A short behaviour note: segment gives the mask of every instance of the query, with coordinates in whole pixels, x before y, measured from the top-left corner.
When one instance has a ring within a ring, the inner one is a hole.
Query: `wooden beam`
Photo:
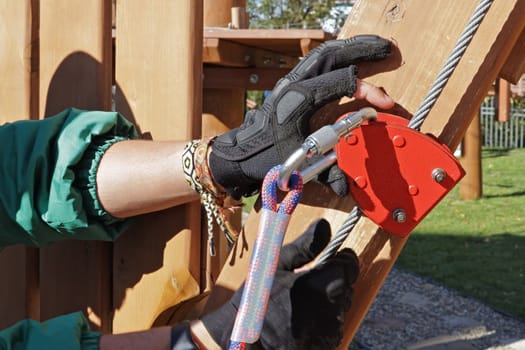
[[[292,68],[298,61],[297,57],[288,56],[277,52],[262,49],[237,43],[231,40],[216,38],[204,38],[203,63],[215,64],[223,66],[242,67],[256,67],[279,68]]]
[[[477,4],[474,0],[465,1],[445,0],[430,2],[409,1],[395,2],[385,0],[375,1],[363,1],[356,2],[339,37],[347,38],[357,34],[376,34],[394,41],[398,49],[386,62],[360,65],[360,76],[385,89],[397,102],[396,113],[409,117],[415,112],[451,51]],[[495,0],[483,22],[422,127],[423,132],[433,134],[452,149],[457,147],[485,95],[506,61],[525,25],[525,2],[517,0]],[[361,274],[356,284],[352,307],[347,316],[344,341],[340,348],[346,349],[407,240],[393,236],[382,230],[366,218],[362,218],[344,243],[345,247],[353,248],[360,258]],[[329,220],[334,230],[338,229],[355,203],[349,198],[337,198],[328,190],[314,184],[307,184],[301,202],[291,220],[286,238],[288,240],[299,235],[314,218],[323,217]],[[258,213],[256,209],[251,213],[239,242],[232,253],[230,263],[226,265],[221,274],[216,293],[211,296],[207,308],[211,309],[228,298],[244,279],[258,219]],[[341,109],[354,110],[359,105],[351,101],[344,105],[327,107],[316,117],[320,125],[339,117]]]
[[[288,73],[290,69],[277,68],[273,69],[266,68],[262,69],[252,68],[227,68],[211,66],[204,66],[203,83],[205,89],[226,89],[230,88],[252,90],[271,90],[279,79]]]
[[[151,6],[145,6],[142,0],[117,1],[116,14],[116,109],[138,125],[142,133],[156,140],[186,140],[199,137],[201,133],[202,85],[202,1],[186,0],[182,1],[158,0]],[[158,324],[157,319],[164,310],[198,294],[201,288],[201,242],[207,242],[201,236],[200,217],[201,213],[199,200],[185,205],[139,217],[129,231],[115,242],[113,261],[113,300],[115,311],[113,322],[113,332],[118,333],[146,329]]]
[[[0,22],[2,26],[0,33],[0,74],[2,78],[0,84],[0,124],[16,120],[36,118],[38,105],[38,7],[35,1],[25,0],[21,1],[0,1]],[[7,281],[0,290],[0,330],[24,318],[40,319],[39,264],[39,251],[34,248],[16,246],[4,248],[0,253],[0,280]]]
[[[39,84],[38,97],[40,117],[50,116],[70,107],[95,110],[111,110],[111,1],[97,0],[87,3],[81,0],[51,0],[44,2],[36,1],[39,5]],[[111,295],[111,272],[107,267],[111,265],[110,243],[69,241],[55,244],[40,250],[40,270],[41,318],[45,319],[73,311],[81,310],[89,317],[93,330],[110,331]],[[66,30],[57,29],[57,17],[62,25]]]
[[[462,165],[466,172],[465,177],[459,182],[459,190],[460,198],[464,200],[472,200],[481,198],[482,194],[482,170],[481,147],[481,133],[480,112],[473,119],[469,127],[468,128],[462,143],[462,155],[460,159]]]
[[[512,83],[516,84],[525,72],[525,57],[523,53],[525,52],[525,29],[521,34],[510,54],[501,71],[499,76]]]
[[[204,38],[217,38],[234,42],[242,45],[259,48],[292,57],[301,57],[305,52],[305,44],[302,40],[310,40],[310,49],[327,40],[334,39],[333,35],[322,30],[308,29],[242,29],[234,30],[211,28],[204,28]]]
[[[0,74],[2,78],[0,85],[0,123],[20,119],[30,119],[31,89],[31,73],[38,70],[32,64],[32,49],[34,46],[32,41],[33,35],[32,31],[34,20],[38,21],[38,12],[35,16],[32,10],[32,0],[14,1],[0,1],[0,19],[3,29],[0,33]]]

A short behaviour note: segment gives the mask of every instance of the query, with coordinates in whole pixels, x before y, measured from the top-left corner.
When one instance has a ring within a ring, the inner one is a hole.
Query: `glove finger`
[[[347,195],[349,191],[349,186],[348,179],[346,175],[337,165],[333,165],[328,169],[324,171],[318,175],[316,181],[330,186],[334,193],[341,197],[343,197]]]
[[[352,65],[347,67],[339,69],[299,82],[294,83],[290,85],[289,89],[299,91],[305,95],[310,95],[311,100],[310,100],[315,110],[328,103],[346,96],[353,96],[357,88],[357,68]]]
[[[281,250],[279,265],[279,269],[291,271],[296,268],[300,267],[314,259],[327,245],[331,237],[331,230],[329,222],[324,219],[320,219],[310,225],[308,229],[299,237],[291,243],[284,246]]]
[[[346,299],[350,297],[347,292],[350,291],[353,284],[356,280],[359,274],[359,261],[357,256],[353,250],[346,248],[339,252],[333,257],[329,258],[324,264],[311,271],[308,280],[308,288],[320,295],[324,295],[330,301],[335,304],[343,302],[347,303]]]
[[[359,35],[348,39],[327,41],[311,51],[309,53],[287,76],[291,80],[299,80],[308,79],[358,62],[384,59],[390,54],[392,45],[390,41],[375,35]]]

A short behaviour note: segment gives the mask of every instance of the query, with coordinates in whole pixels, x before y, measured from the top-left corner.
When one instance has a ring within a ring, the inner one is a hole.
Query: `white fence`
[[[480,109],[482,136],[482,145],[488,147],[515,148],[523,148],[525,143],[525,108],[523,104],[519,105],[516,101],[512,101],[509,121],[503,122],[496,121],[496,112],[497,108],[494,96],[488,96],[485,100]]]

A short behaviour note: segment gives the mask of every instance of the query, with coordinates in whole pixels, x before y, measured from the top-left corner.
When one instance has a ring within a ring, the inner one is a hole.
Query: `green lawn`
[[[480,200],[464,201],[459,199],[458,185],[423,221],[412,234],[397,261],[397,265],[437,281],[449,287],[479,299],[488,304],[505,311],[525,320],[525,149],[512,150],[492,149],[483,149],[483,196]]]

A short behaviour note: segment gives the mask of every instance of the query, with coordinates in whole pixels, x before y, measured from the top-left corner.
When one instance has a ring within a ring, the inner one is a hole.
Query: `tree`
[[[329,32],[335,33],[341,28],[347,15],[355,0],[248,0],[247,4],[250,15],[250,27],[255,28],[286,29],[294,28],[313,29],[317,29],[321,28]]]

